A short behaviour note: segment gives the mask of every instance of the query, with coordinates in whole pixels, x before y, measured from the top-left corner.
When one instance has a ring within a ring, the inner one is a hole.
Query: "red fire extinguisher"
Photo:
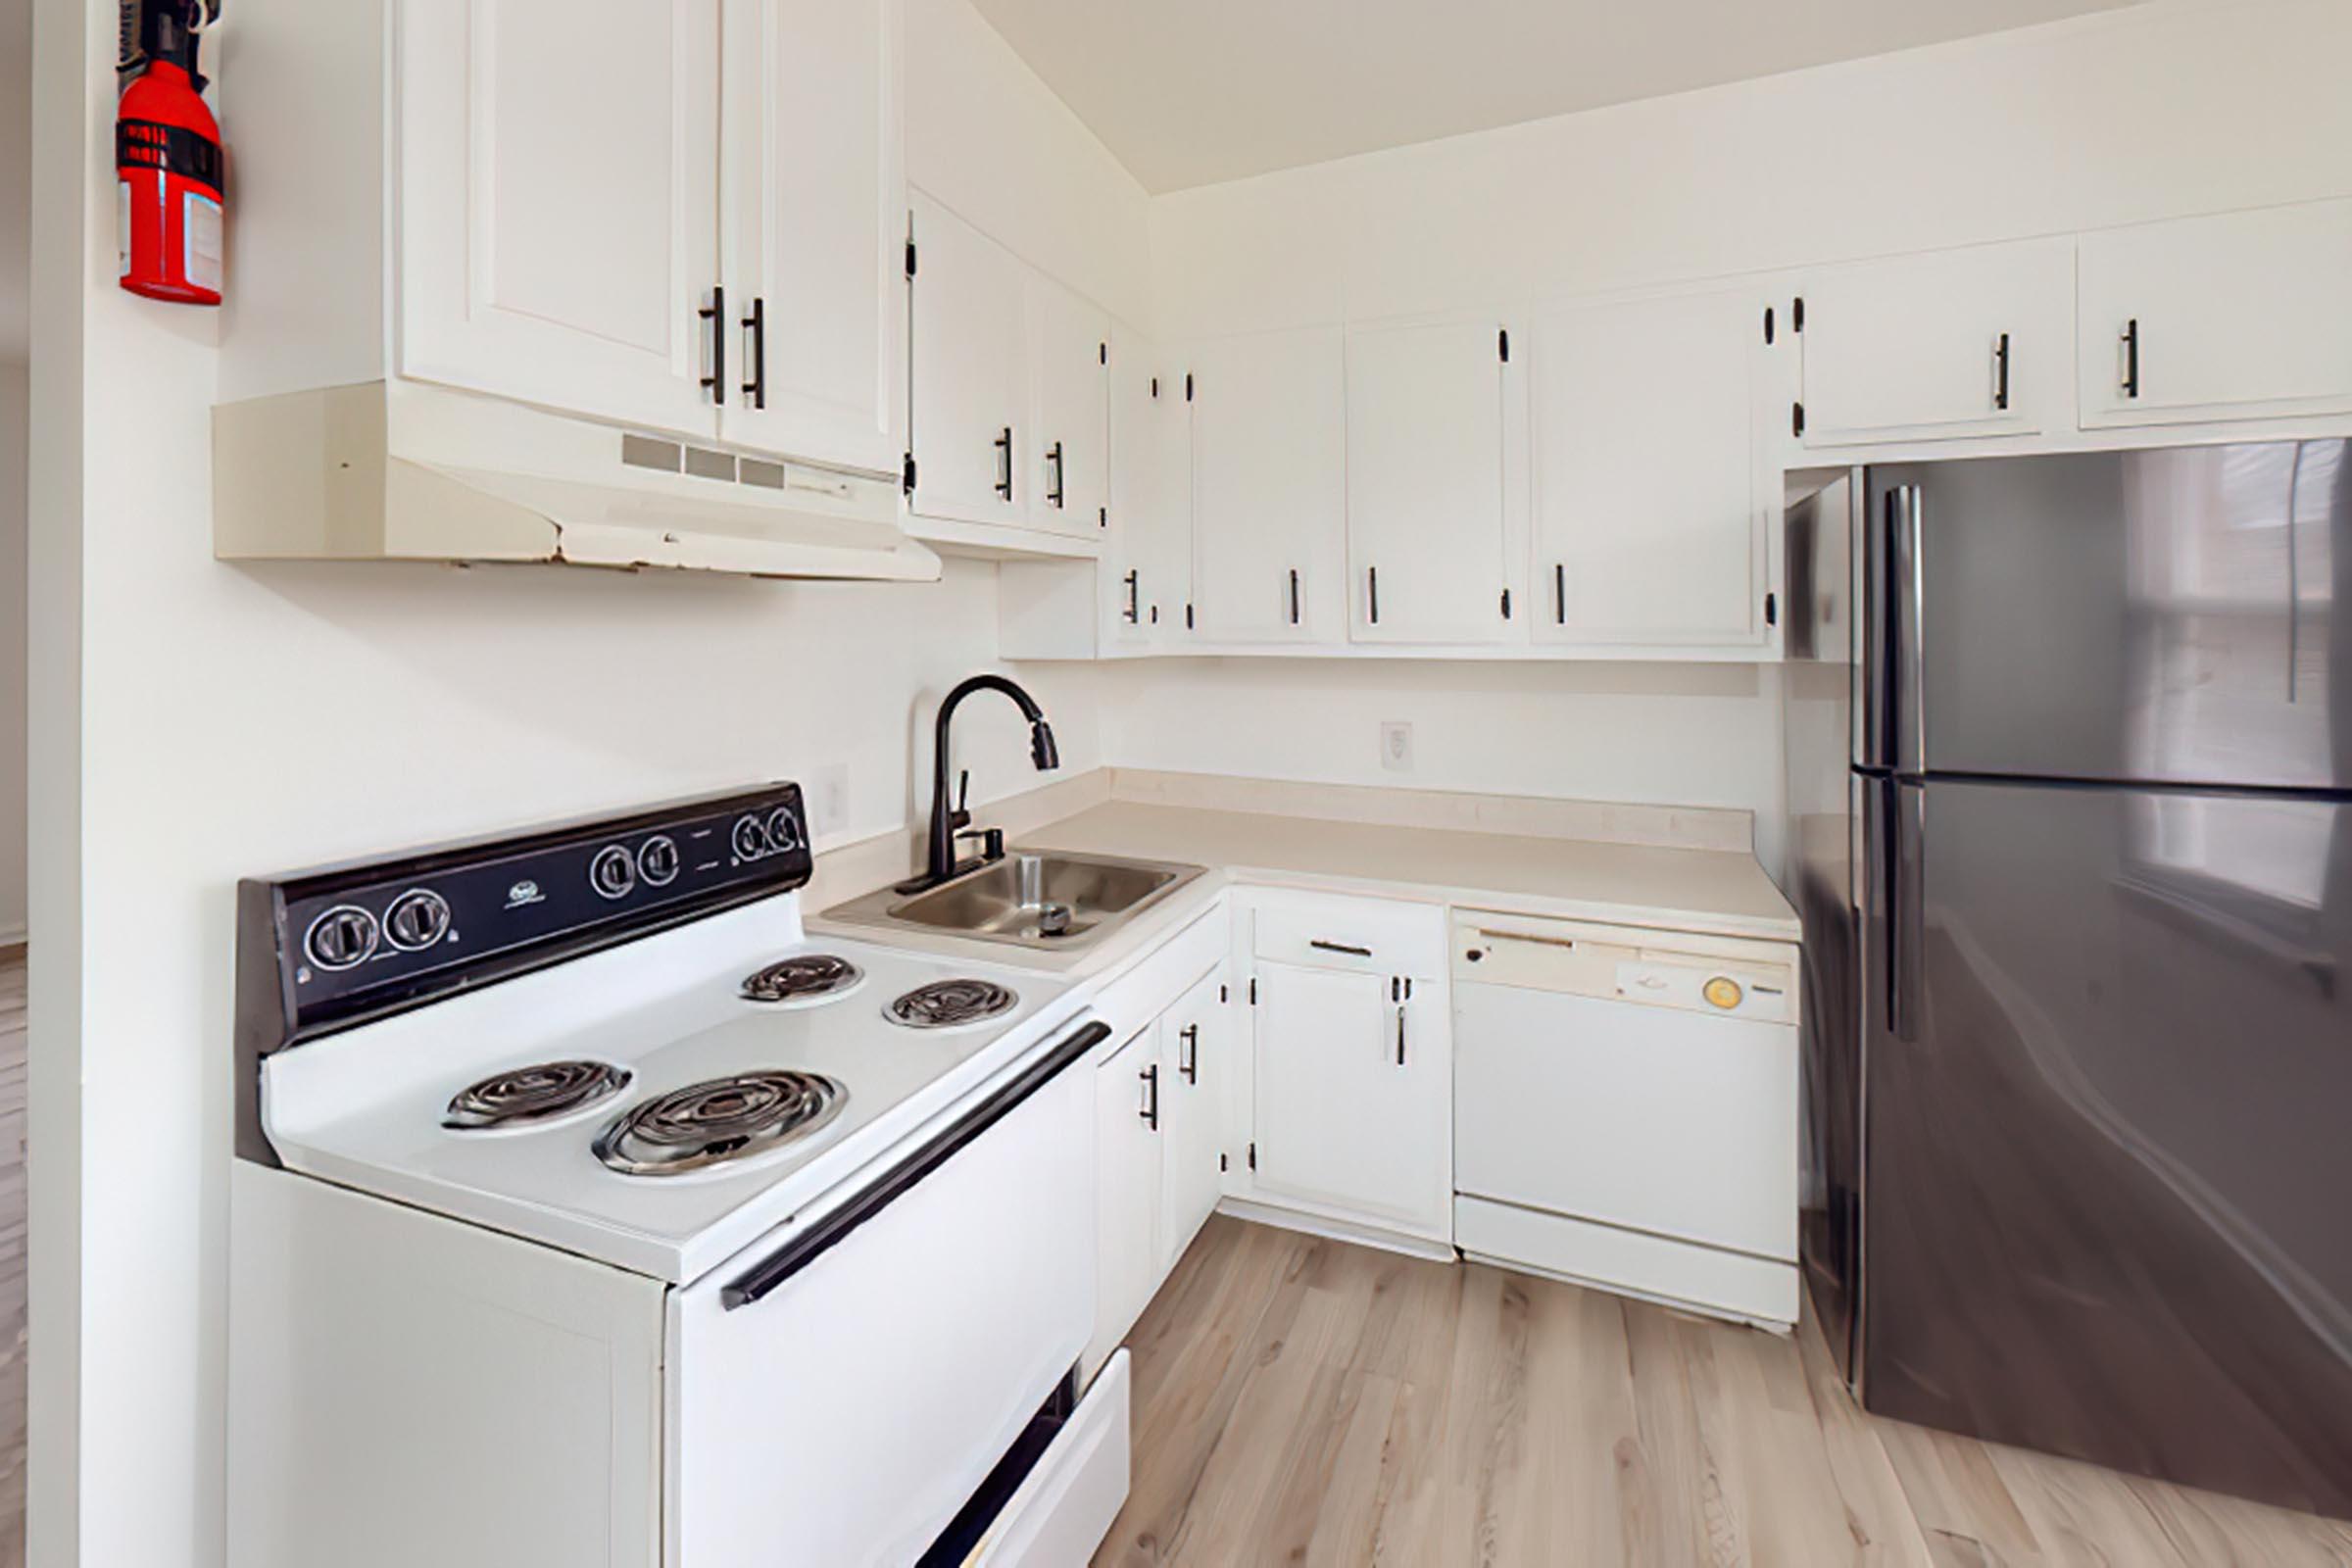
[[[201,96],[206,80],[196,70],[200,29],[218,15],[220,0],[122,0],[122,70],[130,78],[119,102],[117,128],[119,266],[121,287],[154,299],[218,306],[223,283],[223,155],[218,123]]]

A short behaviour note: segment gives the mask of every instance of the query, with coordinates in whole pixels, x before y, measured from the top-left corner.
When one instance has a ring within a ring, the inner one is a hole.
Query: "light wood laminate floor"
[[[1913,1568],[2312,1568],[2352,1566],[2352,1527],[1870,1417],[1851,1403],[1815,1333],[1785,1339],[1500,1270],[1410,1258],[1215,1216],[1202,1232],[1132,1334],[1134,1486],[1096,1564],[1568,1565],[1572,1568],[1897,1564]]]

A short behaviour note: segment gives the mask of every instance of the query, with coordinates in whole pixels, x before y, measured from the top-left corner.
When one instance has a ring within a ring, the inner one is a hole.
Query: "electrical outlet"
[[[1411,722],[1390,721],[1381,724],[1380,735],[1381,760],[1384,769],[1394,772],[1411,772],[1413,763],[1413,732]]]
[[[849,772],[846,762],[835,761],[823,764],[815,772],[808,786],[808,808],[810,817],[810,836],[829,835],[843,831],[848,825],[849,804]]]

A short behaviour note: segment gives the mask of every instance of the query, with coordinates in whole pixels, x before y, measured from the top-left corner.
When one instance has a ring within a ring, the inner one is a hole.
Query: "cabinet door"
[[[612,10],[587,26],[566,0],[413,0],[402,7],[398,39],[400,372],[597,417],[709,437],[716,431],[716,408],[702,384],[716,324],[699,317],[719,281],[717,116],[719,0],[660,0]]]
[[[894,472],[900,465],[904,305],[900,0],[725,0],[725,79],[722,94],[723,234],[732,343],[720,435],[733,443],[855,468]]]
[[[910,510],[925,515],[984,523],[1026,524],[1027,488],[1020,459],[1028,411],[1026,268],[1008,252],[919,192],[909,198],[918,265],[911,288],[912,362],[909,434],[918,474]]]
[[[1025,442],[1028,456],[1028,514],[1034,526],[1096,538],[1107,524],[1107,424],[1109,323],[1102,312],[1034,270],[1028,274],[1034,437]]]
[[[1254,1110],[1258,1193],[1434,1235],[1446,1232],[1450,1200],[1449,1085],[1443,1019],[1424,1003],[1401,1001],[1399,981],[1370,974],[1261,963],[1258,968]]]
[[[1192,405],[1183,397],[1184,373],[1180,366],[1132,331],[1113,326],[1110,369],[1109,538],[1103,577],[1110,641],[1126,647],[1171,646],[1183,643],[1191,629],[1193,517],[1191,460]]]
[[[1159,1284],[1165,1258],[1162,1151],[1166,1085],[1161,1081],[1158,1032],[1156,1025],[1146,1027],[1096,1067],[1098,1290],[1095,1340],[1087,1361],[1096,1365],[1124,1338]]]
[[[1357,329],[1348,333],[1346,347],[1347,527],[1350,567],[1348,634],[1357,643],[1497,643],[1508,633],[1503,508],[1503,364],[1500,327],[1489,320]]]
[[[1193,987],[1160,1021],[1160,1053],[1166,1071],[1163,1102],[1165,1117],[1165,1266],[1172,1267],[1215,1206],[1224,1178],[1220,1164],[1228,1140],[1222,1112],[1226,1098],[1228,1010],[1220,999],[1227,978],[1221,966]]]
[[[1736,290],[1584,305],[1547,312],[1533,320],[1528,348],[1535,578],[1529,595],[1534,637],[1544,644],[1755,647],[1761,640],[1766,540],[1773,492],[1763,481],[1758,425],[1762,299]]]
[[[1201,640],[1231,643],[1339,641],[1344,626],[1345,397],[1342,339],[1338,328],[1312,328],[1223,339],[1197,345],[1190,358],[1195,542],[1194,597]]]
[[[2080,242],[2078,351],[2082,425],[2098,427],[2319,415],[2352,411],[2352,199],[2162,223],[2085,235]]]
[[[2066,315],[2075,244],[2071,238],[1943,251],[1825,270],[1807,276],[1802,291],[1802,441],[1809,448],[2033,433],[2064,423]]]

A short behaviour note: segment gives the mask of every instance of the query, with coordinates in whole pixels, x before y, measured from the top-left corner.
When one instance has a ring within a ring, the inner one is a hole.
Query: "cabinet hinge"
[[[1500,362],[1508,364],[1510,357],[1510,342],[1507,328],[1500,328],[1498,332],[1498,354]]]
[[[1250,1142],[1248,1147],[1248,1152],[1247,1156],[1249,1169],[1254,1171],[1257,1167],[1257,1155],[1254,1142]]]
[[[1793,331],[1800,333],[1805,329],[1805,300],[1799,296],[1792,299],[1791,326]]]
[[[1768,346],[1775,342],[1775,309],[1769,305],[1763,311],[1763,339]]]
[[[911,235],[906,242],[904,256],[905,275],[911,280],[917,275],[918,263],[917,246]]]
[[[1099,508],[1099,527],[1107,527],[1107,510],[1105,506]]]
[[[1189,631],[1195,629],[1195,612],[1193,604],[1188,601],[1185,608],[1185,628]]]
[[[1160,393],[1158,377],[1152,376],[1150,383],[1150,395],[1154,400],[1158,399]]]
[[[1229,986],[1220,983],[1220,1004],[1224,1004],[1230,1002],[1230,991]]]
[[[1189,371],[1185,378],[1185,398],[1188,403],[1194,400],[1194,375]]]
[[[1793,435],[1799,439],[1803,436],[1805,429],[1805,411],[1802,402],[1792,402],[1791,427]]]
[[[1500,613],[1502,618],[1506,620],[1511,619],[1512,610],[1512,598],[1510,589],[1506,587],[1500,593]]]
[[[1102,365],[1107,366],[1107,342],[1099,343],[1099,360]]]
[[[913,455],[909,452],[904,455],[903,476],[903,493],[910,498],[915,492],[917,480],[917,465]]]
[[[1764,622],[1769,627],[1777,625],[1777,594],[1769,591],[1764,598]]]
[[[1249,984],[1249,1004],[1253,1006],[1257,1004],[1257,980],[1253,975]]]
[[[1220,1174],[1229,1171],[1229,1156],[1223,1152],[1219,1153],[1219,1168]]]

